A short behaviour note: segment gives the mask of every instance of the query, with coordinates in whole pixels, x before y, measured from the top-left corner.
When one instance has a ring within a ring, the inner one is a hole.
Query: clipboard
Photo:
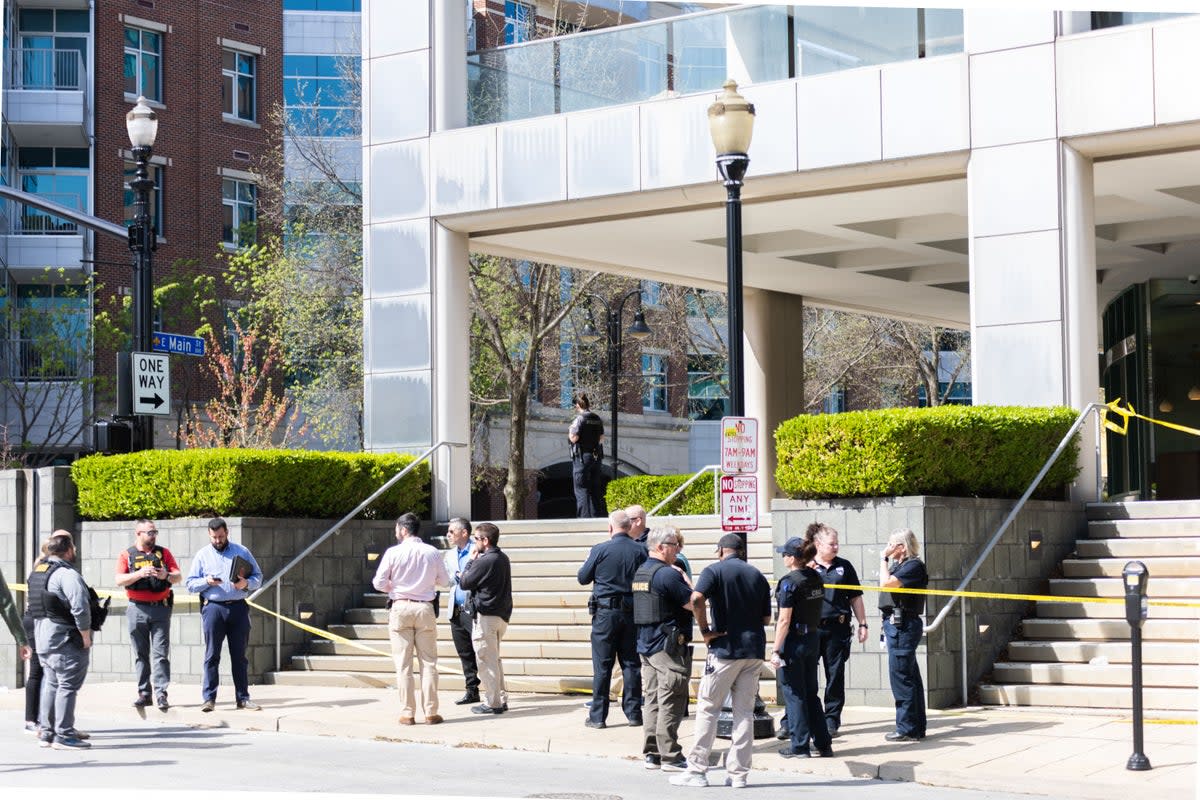
[[[243,578],[247,578],[254,573],[254,567],[252,563],[240,555],[236,555],[232,561],[228,578],[230,583],[234,583]]]

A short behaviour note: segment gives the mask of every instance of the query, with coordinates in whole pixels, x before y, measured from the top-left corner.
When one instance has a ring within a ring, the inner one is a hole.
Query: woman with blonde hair
[[[883,615],[883,628],[888,654],[889,677],[896,708],[896,729],[884,736],[888,741],[913,742],[923,739],[926,734],[926,713],[923,683],[916,658],[916,651],[924,631],[923,617],[925,601],[925,594],[880,592],[880,608]],[[909,529],[897,529],[891,533],[882,555],[880,586],[885,589],[924,589],[928,587],[928,573],[919,556],[919,547],[915,534]]]

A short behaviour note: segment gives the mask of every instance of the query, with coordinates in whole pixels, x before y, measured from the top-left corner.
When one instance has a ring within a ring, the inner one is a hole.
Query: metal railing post
[[[682,493],[694,482],[705,473],[711,470],[715,471],[720,469],[720,465],[710,465],[703,467],[656,505],[646,514],[651,517]],[[719,514],[719,504],[715,509]],[[719,494],[717,498],[719,502]]]
[[[282,649],[281,645],[282,631],[282,622],[279,616],[276,616],[275,623],[275,652],[276,671],[281,671],[282,667]],[[275,583],[275,606],[277,614],[282,614],[281,601],[281,583]]]

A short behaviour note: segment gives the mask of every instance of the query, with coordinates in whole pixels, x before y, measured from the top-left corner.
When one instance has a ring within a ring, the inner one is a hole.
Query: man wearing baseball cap
[[[705,568],[695,583],[692,600],[696,623],[708,649],[708,654],[698,694],[694,744],[689,754],[687,771],[672,777],[670,782],[675,785],[699,787],[708,786],[709,755],[716,732],[717,718],[726,697],[731,697],[733,726],[731,746],[726,758],[726,785],[736,788],[746,787],[753,746],[753,717],[756,691],[766,650],[765,626],[771,619],[770,588],[766,577],[757,569],[742,559],[743,539],[735,533],[722,535],[717,547],[719,561]],[[712,612],[711,626],[709,616],[710,604]]]

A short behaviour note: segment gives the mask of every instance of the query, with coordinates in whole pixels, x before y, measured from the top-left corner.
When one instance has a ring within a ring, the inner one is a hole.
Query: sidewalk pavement
[[[882,737],[893,729],[894,709],[857,707],[844,710],[841,736],[834,740],[835,758],[783,759],[777,752],[782,742],[761,739],[755,743],[754,768],[835,778],[867,778],[916,782],[935,786],[995,790],[1089,800],[1111,800],[1132,795],[1187,800],[1198,797],[1197,761],[1200,739],[1195,720],[1150,713],[1144,728],[1145,752],[1154,769],[1142,773],[1124,769],[1132,750],[1132,728],[1129,716],[1054,709],[1011,709],[975,708],[930,713],[926,740],[897,746]],[[584,695],[511,694],[508,714],[482,717],[454,704],[461,692],[440,692],[440,712],[446,722],[433,726],[423,724],[399,726],[397,693],[390,689],[253,685],[252,698],[263,707],[258,711],[239,711],[234,708],[232,686],[222,685],[216,711],[202,714],[198,685],[172,685],[170,711],[133,709],[134,683],[88,683],[81,692],[78,707],[81,728],[93,730],[96,744],[103,742],[104,721],[142,715],[148,724],[163,723],[445,745],[549,752],[623,759],[625,768],[642,770],[642,728],[628,728],[618,707],[614,707],[607,730],[585,729]],[[23,712],[23,690],[0,691],[0,710]],[[680,727],[685,754],[692,741],[692,719]],[[724,752],[728,743],[717,739],[717,752]]]

